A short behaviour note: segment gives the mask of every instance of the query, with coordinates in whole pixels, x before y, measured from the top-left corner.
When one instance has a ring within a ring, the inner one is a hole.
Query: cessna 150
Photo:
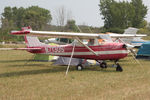
[[[19,31],[13,31],[9,34],[16,35],[24,35],[25,37],[25,43],[27,44],[27,48],[18,48],[14,50],[26,50],[31,53],[42,54],[58,56],[71,57],[71,60],[73,56],[73,58],[90,59],[95,60],[100,63],[100,67],[103,68],[107,68],[107,64],[105,61],[105,60],[109,60],[114,61],[114,62],[116,66],[116,71],[120,71],[121,72],[123,71],[122,67],[121,67],[118,62],[120,58],[121,59],[128,56],[128,50],[132,49],[133,47],[133,46],[128,44],[122,43],[117,43],[109,40],[111,40],[111,39],[109,34],[103,34],[85,33],[80,33],[64,32],[60,32],[42,31],[33,31],[30,27],[26,27]],[[71,38],[76,40],[73,43],[65,45],[56,46],[52,46],[47,44],[41,43],[37,37],[38,36],[56,38]],[[117,38],[120,37],[120,38],[125,37],[137,37],[134,35],[120,35],[118,36],[113,34],[111,37]],[[77,69],[81,69],[83,68],[82,63],[77,65]],[[105,40],[104,37],[106,37],[108,38],[106,39],[110,41],[105,41],[100,42],[97,40],[101,39]],[[87,44],[85,44],[81,41],[84,39],[85,39],[89,40]]]

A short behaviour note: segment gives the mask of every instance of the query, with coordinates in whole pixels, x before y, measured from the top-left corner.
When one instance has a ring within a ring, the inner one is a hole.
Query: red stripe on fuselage
[[[124,44],[118,43],[120,44],[116,43],[107,43],[107,44],[95,46],[88,46],[94,51],[108,51],[112,50],[110,51],[117,50],[125,50],[125,48],[122,48],[122,45]],[[88,52],[89,51],[86,47],[82,47],[76,46],[74,50],[76,51],[74,52]],[[64,47],[65,52],[72,52],[73,46],[72,45],[68,46],[69,45],[65,46],[62,46],[63,49]]]

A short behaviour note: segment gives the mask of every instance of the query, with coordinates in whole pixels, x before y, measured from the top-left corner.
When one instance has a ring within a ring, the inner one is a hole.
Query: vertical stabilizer
[[[25,38],[25,42],[28,48],[29,47],[34,47],[46,45],[46,44],[43,43],[39,41],[38,37],[33,36],[29,36],[27,35],[23,38]],[[27,30],[32,31],[32,28],[30,27],[22,27],[22,30],[26,30],[27,32]]]
[[[126,31],[122,34],[130,34],[135,35],[139,29],[131,27],[130,27],[124,30]]]
[[[131,27],[128,28],[124,30],[126,31],[122,34],[127,34],[136,35],[136,34],[139,29]],[[134,38],[135,37],[131,38],[123,38],[123,41],[127,43],[131,44],[131,42]]]
[[[47,44],[45,44],[41,42],[40,42],[38,38],[33,36],[25,36],[25,42],[28,48],[29,47],[34,47],[46,45]]]

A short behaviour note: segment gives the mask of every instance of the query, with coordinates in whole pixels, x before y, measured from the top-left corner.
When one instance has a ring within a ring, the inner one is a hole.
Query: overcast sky
[[[98,27],[103,26],[103,20],[100,18],[103,16],[100,16],[99,6],[98,5],[100,0],[0,0],[0,14],[1,14],[6,6],[8,6],[15,7],[13,6],[22,7],[36,6],[38,5],[40,7],[45,8],[51,11],[51,14],[53,18],[54,19],[56,19],[54,18],[56,14],[55,12],[57,11],[55,10],[63,6],[65,7],[66,11],[71,12],[72,18],[76,20],[76,24],[80,25],[83,24],[92,26],[96,26]],[[143,0],[144,4],[149,7],[147,8],[150,9],[150,0]],[[150,10],[148,10],[148,16],[147,14],[146,19],[149,23],[150,21]],[[55,22],[53,19],[52,24],[56,24]],[[131,0],[127,0],[129,1]],[[123,0],[120,0],[121,1]]]

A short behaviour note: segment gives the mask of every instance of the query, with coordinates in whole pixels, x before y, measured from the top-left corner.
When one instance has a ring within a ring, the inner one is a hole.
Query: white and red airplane
[[[115,62],[116,67],[116,71],[123,71],[122,67],[120,66],[118,62],[120,58],[121,59],[127,57],[128,53],[128,50],[134,48],[132,47],[134,46],[123,43],[118,43],[110,41],[109,42],[103,41],[104,42],[99,42],[99,39],[104,39],[104,37],[110,38],[109,39],[109,40],[111,39],[109,35],[107,34],[103,34],[85,33],[79,33],[63,32],[59,32],[41,31],[33,31],[30,27],[26,27],[19,31],[13,31],[9,34],[16,35],[24,35],[25,37],[25,43],[27,44],[27,48],[18,48],[14,50],[26,50],[31,53],[40,54],[52,55],[57,56],[61,56],[74,58],[89,59],[95,60],[100,63],[100,67],[103,68],[107,68],[107,62],[106,64],[105,60],[110,60]],[[47,44],[41,43],[37,37],[37,36],[57,38],[72,38],[76,40],[71,44],[56,46],[52,46]],[[82,41],[82,39],[89,39],[88,44],[84,44]],[[83,68],[82,63],[77,65],[77,69],[81,69]],[[130,37],[128,36],[122,36],[122,35],[119,37]],[[113,36],[116,37],[116,35]],[[132,35],[129,36],[132,37]],[[133,36],[135,36],[134,34]],[[113,37],[112,35],[111,37]]]

